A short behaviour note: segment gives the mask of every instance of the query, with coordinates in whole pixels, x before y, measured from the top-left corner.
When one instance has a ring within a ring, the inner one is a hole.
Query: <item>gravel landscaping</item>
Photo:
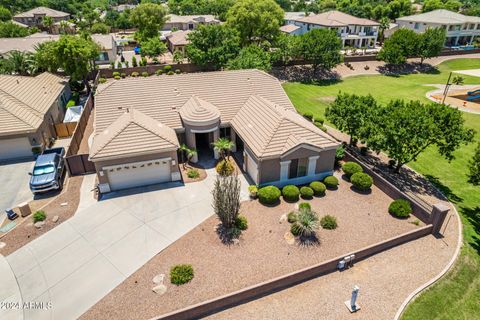
[[[156,256],[83,315],[82,319],[114,318],[119,319],[146,319],[213,298],[332,258],[351,251],[386,239],[417,228],[415,216],[405,220],[394,218],[388,214],[388,206],[393,200],[374,186],[370,194],[364,194],[353,191],[350,183],[340,178],[341,174],[337,172],[340,182],[338,190],[327,190],[326,196],[312,199],[308,201],[321,218],[327,214],[336,216],[338,227],[334,230],[318,229],[319,245],[302,246],[286,237],[291,225],[286,221],[282,221],[281,217],[294,209],[296,204],[284,202],[272,207],[263,206],[257,201],[249,201],[242,203],[241,214],[248,218],[248,229],[243,232],[238,244],[227,246],[222,244],[215,232],[218,220],[213,216]],[[191,264],[195,271],[195,276],[189,283],[179,286],[170,284],[169,269],[176,264]],[[163,294],[156,294],[151,289],[156,286],[152,279],[159,274],[165,274],[165,284],[167,291]],[[142,301],[137,306],[130,301]]]

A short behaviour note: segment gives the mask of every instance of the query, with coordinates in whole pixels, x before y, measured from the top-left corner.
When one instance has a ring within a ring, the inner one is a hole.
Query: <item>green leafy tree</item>
[[[201,26],[192,32],[188,36],[190,43],[186,48],[186,53],[189,60],[198,65],[203,66],[212,65],[216,70],[226,66],[228,61],[236,57],[240,50],[240,40],[239,33],[234,29],[229,28],[224,25],[204,25],[206,26]]]
[[[138,38],[142,41],[146,40],[150,38],[158,37],[158,34],[164,24],[166,20],[166,9],[162,5],[151,3],[142,3],[132,10],[130,14],[130,20],[134,26],[135,26],[139,29],[138,34]]]
[[[242,49],[239,53],[237,57],[229,61],[226,67],[231,70],[250,69],[258,69],[268,71],[271,69],[270,54],[268,52],[256,45],[252,44]]]
[[[106,24],[102,22],[97,22],[93,24],[90,30],[92,34],[109,34],[111,30],[111,27]]]
[[[273,49],[271,53],[271,58],[273,62],[279,63],[285,66],[297,55],[298,51],[299,41],[298,42],[299,37],[295,36],[288,35],[282,32],[276,39],[273,45]]]
[[[132,24],[127,13],[124,12],[120,14],[119,15],[114,24],[116,28],[121,29],[125,32],[125,30],[131,28],[132,26]]]
[[[470,183],[476,186],[480,185],[480,143],[479,143],[476,148],[474,154],[472,158],[469,162],[469,167],[468,178],[469,183]]]
[[[429,58],[436,57],[440,54],[444,46],[446,39],[446,30],[442,28],[428,28],[424,33],[417,35],[418,40],[417,47],[417,54],[420,59],[420,63],[423,64],[424,60]]]
[[[44,16],[42,20],[42,25],[50,34],[52,33],[52,29],[54,22],[53,18],[49,16]]]
[[[332,104],[326,108],[325,117],[340,130],[350,135],[350,145],[354,145],[359,140],[367,136],[371,124],[376,122],[374,120],[378,110],[378,106],[375,100],[371,95],[363,96],[359,96],[355,94],[340,93]]]
[[[407,58],[416,56],[418,52],[419,37],[417,35],[414,31],[409,29],[401,28],[393,33],[391,37],[385,41],[385,42],[377,57],[380,60],[384,61],[388,64],[396,65],[400,64],[405,63]]]
[[[327,69],[331,69],[337,65],[342,61],[342,56],[340,52],[342,45],[340,38],[337,35],[335,31],[327,29],[313,29],[301,36],[300,41],[300,53],[304,59],[312,63],[315,72],[319,67]]]
[[[241,40],[243,44],[257,43],[261,43],[265,41],[272,42],[280,32],[279,27],[283,24],[284,12],[274,0],[238,0],[227,13],[227,25],[235,29],[239,32]]]
[[[29,35],[29,30],[26,28],[20,26],[10,21],[6,21],[8,22],[0,23],[0,38],[25,37]]]
[[[8,21],[12,19],[12,15],[10,11],[6,8],[2,6],[0,6],[0,22],[4,22]]]
[[[421,153],[431,146],[436,146],[440,154],[449,160],[455,159],[453,152],[462,145],[473,141],[474,130],[466,128],[464,124],[465,120],[459,110],[442,104],[432,103],[424,104],[419,101],[410,101],[394,100],[381,110],[367,139],[368,146],[375,151],[383,151],[396,162],[395,172],[399,172],[402,166],[408,162],[416,160]]]
[[[87,79],[88,74],[95,69],[95,60],[99,54],[99,46],[90,38],[86,39],[82,37],[71,35],[62,35],[55,45],[53,52],[59,65],[72,80],[81,81],[85,83],[88,93],[91,89]]]
[[[399,17],[411,15],[413,12],[412,4],[410,0],[393,0],[388,3],[389,18],[391,19],[395,19]]]
[[[182,63],[184,58],[185,58],[183,52],[179,50],[175,50],[173,54],[173,61],[178,64]]]
[[[37,66],[40,71],[46,71],[53,72],[57,71],[60,66],[60,62],[57,60],[56,49],[56,41],[48,41],[40,43],[35,46],[35,50],[34,59]]]
[[[160,40],[158,36],[157,37],[151,38],[142,42],[141,43],[141,54],[142,56],[146,56],[152,58],[157,57],[163,54],[167,51],[167,48],[165,44]]]
[[[442,1],[440,0],[425,0],[422,7],[422,12],[427,12],[439,9],[443,9],[444,7],[444,5]]]
[[[447,11],[448,10],[455,12],[458,12],[462,6],[462,2],[455,0],[447,0],[449,1],[445,2],[444,7]],[[477,4],[478,6],[478,3]]]

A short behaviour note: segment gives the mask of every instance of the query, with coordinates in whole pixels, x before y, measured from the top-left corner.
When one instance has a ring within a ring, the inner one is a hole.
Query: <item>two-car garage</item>
[[[32,147],[27,137],[19,137],[21,138],[0,139],[0,161],[14,160],[17,159],[32,157]]]

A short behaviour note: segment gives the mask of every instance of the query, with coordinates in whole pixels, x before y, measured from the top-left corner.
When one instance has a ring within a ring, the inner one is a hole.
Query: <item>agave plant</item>
[[[291,225],[291,230],[293,234],[302,238],[308,239],[309,238],[313,238],[319,226],[319,218],[317,213],[308,208],[301,208],[296,217],[296,221]]]

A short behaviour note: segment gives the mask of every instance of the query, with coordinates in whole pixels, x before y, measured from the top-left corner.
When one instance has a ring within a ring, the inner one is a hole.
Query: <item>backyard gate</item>
[[[83,174],[94,173],[96,172],[95,168],[94,163],[88,160],[89,155],[87,154],[77,154],[75,155],[67,156],[65,159],[70,176],[81,175]]]

